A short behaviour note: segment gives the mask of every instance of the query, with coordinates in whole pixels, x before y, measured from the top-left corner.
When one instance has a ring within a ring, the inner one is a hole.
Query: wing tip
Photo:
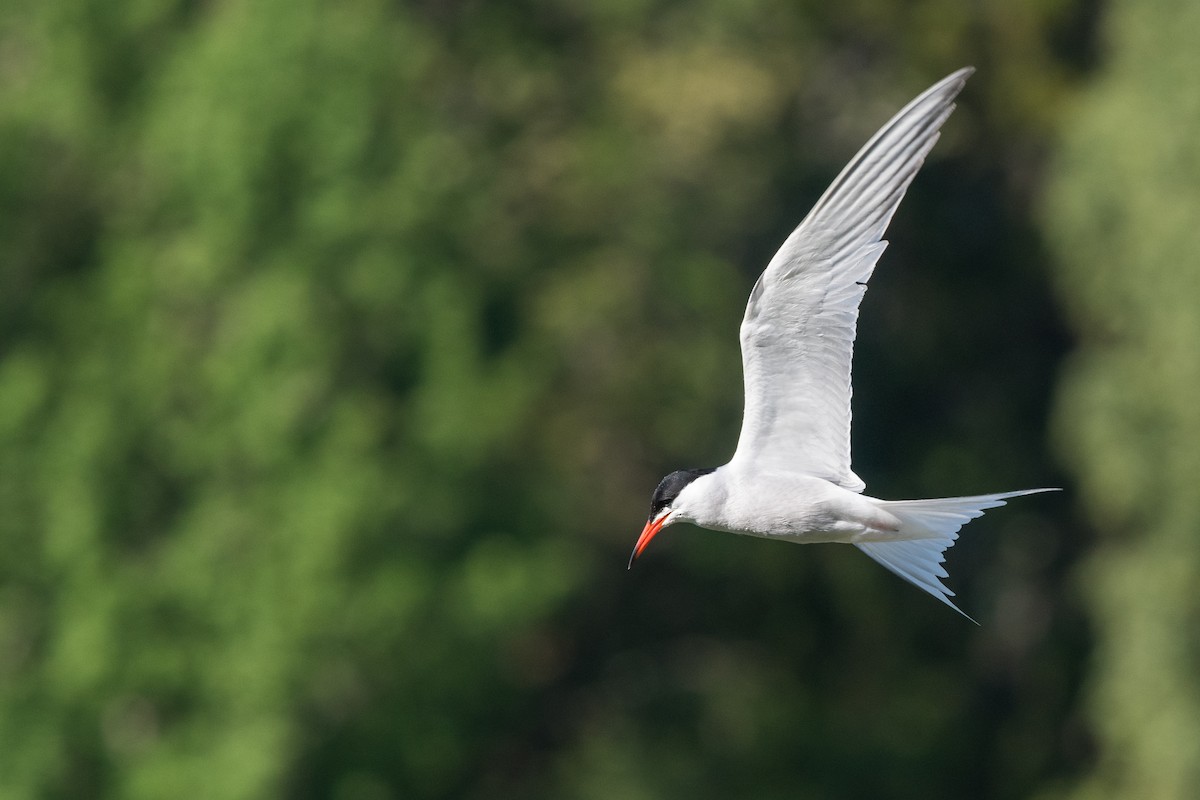
[[[911,104],[915,107],[931,97],[938,96],[946,105],[946,116],[955,109],[956,105],[952,101],[964,88],[968,79],[975,73],[976,69],[972,66],[965,66],[951,73],[930,87]]]
[[[954,83],[958,84],[961,88],[966,82],[976,71],[976,67],[968,65],[961,68],[951,73],[942,80],[938,85]]]

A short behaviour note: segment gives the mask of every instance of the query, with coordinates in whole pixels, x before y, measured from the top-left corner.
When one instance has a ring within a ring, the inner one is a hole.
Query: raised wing
[[[859,306],[876,263],[888,243],[882,238],[892,216],[954,107],[953,101],[974,69],[958,70],[920,95],[881,128],[850,162],[774,256],[751,292],[740,334],[746,398],[742,429],[734,460],[761,469],[797,471],[822,477],[853,491],[862,491],[865,485],[851,470],[850,441],[851,409],[851,364]]]

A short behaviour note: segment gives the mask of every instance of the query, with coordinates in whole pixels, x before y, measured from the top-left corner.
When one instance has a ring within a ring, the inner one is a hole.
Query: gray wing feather
[[[876,133],[843,170],[771,260],[751,292],[741,330],[746,406],[735,461],[753,462],[756,468],[798,471],[822,477],[856,492],[865,486],[850,468],[851,364],[859,307],[869,278],[887,243],[882,237],[907,188],[939,136],[939,129],[954,109],[953,100],[973,70],[969,67],[953,73],[916,98]]]

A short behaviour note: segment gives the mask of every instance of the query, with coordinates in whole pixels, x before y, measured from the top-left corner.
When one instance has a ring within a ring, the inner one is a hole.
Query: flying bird
[[[955,543],[961,526],[1011,498],[1055,489],[1034,489],[952,498],[888,501],[864,495],[865,483],[850,469],[851,365],[859,307],[872,272],[887,244],[883,237],[888,223],[955,106],[953,102],[974,70],[966,67],[941,80],[912,101],[877,132],[843,170],[777,252],[752,288],[740,330],[745,396],[743,422],[735,454],[728,464],[715,468],[675,471],[663,479],[653,494],[650,513],[629,560],[629,568],[660,530],[680,521],[715,530],[804,543],[849,542],[883,566],[966,616],[949,598],[955,594],[945,586],[944,552]]]

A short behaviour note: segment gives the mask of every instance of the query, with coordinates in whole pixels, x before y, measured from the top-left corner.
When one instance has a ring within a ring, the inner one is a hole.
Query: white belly
[[[688,520],[705,528],[770,538],[785,538],[801,542],[854,542],[894,539],[901,521],[882,509],[873,499],[847,490],[817,477],[788,473],[771,473],[748,475],[734,473],[723,477],[724,496],[700,518]]]

